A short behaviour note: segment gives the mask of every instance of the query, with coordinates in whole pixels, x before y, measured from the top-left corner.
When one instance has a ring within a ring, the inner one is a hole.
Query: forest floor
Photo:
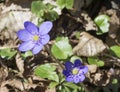
[[[72,47],[74,47],[78,48],[78,54],[86,63],[87,61],[87,57],[90,56],[87,52],[87,47],[85,46],[91,46],[95,47],[97,45],[104,47],[105,45],[106,49],[104,51],[101,49],[97,49],[99,51],[93,53],[97,53],[99,52],[101,53],[97,56],[100,60],[104,61],[104,67],[89,66],[90,70],[84,83],[89,92],[120,92],[120,58],[114,56],[109,53],[109,47],[116,45],[120,46],[120,0],[97,0],[93,2],[89,5],[90,6],[84,7],[84,6],[78,11],[63,9],[62,13],[57,20],[53,22],[54,26],[50,32],[49,34],[50,34],[51,39],[47,46],[51,48],[51,44],[56,40],[54,39],[58,36],[67,36],[70,40]],[[22,53],[20,53],[17,49],[19,43],[20,43],[17,37],[16,33],[19,29],[23,28],[23,23],[27,20],[31,20],[35,23],[36,23],[35,16],[32,16],[30,9],[30,7],[32,0],[7,0],[4,2],[1,1],[0,6],[0,53],[1,53],[3,49],[10,48],[17,50],[11,54],[15,54],[16,55],[11,55],[10,59],[6,56],[0,56],[0,92],[56,92],[56,89],[49,89],[48,86],[50,82],[49,80],[40,78],[34,75],[33,70],[34,70],[36,66],[41,65],[49,61],[52,61],[52,59],[49,55],[49,51],[48,53],[44,48],[39,54],[34,56],[30,56],[25,59],[22,58]],[[96,31],[97,27],[93,21],[94,20],[96,16],[101,15],[99,14],[104,14],[108,15],[110,18],[109,24],[110,22],[109,32],[106,33],[101,35],[96,35]],[[83,33],[81,37],[81,39],[85,39],[85,38],[89,39],[92,37],[92,41],[84,42],[88,45],[84,46],[82,43],[83,49],[84,50],[80,50],[79,47],[80,45],[77,47],[79,40],[75,38],[75,33],[76,33],[79,32]],[[114,85],[112,83],[113,79],[117,79],[118,83]],[[10,49],[9,51],[4,53],[11,53]],[[61,70],[60,66],[57,71]],[[89,48],[94,50],[97,50],[94,48]],[[79,52],[83,52],[84,53],[79,53]],[[96,42],[93,41],[98,41]],[[102,41],[103,43],[100,42]]]

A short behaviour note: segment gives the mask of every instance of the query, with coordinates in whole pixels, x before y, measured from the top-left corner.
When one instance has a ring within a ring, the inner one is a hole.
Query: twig
[[[116,62],[117,60],[120,64],[120,59],[115,57],[108,54],[104,54],[106,53],[102,54],[107,57],[109,57],[115,60]]]
[[[8,48],[18,48],[18,46],[7,46],[3,47],[0,47],[0,50]]]

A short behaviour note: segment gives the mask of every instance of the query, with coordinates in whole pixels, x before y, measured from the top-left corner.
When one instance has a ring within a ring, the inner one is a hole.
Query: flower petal
[[[41,38],[40,42],[44,45],[48,43],[50,39],[50,36],[47,34],[40,37]]]
[[[66,63],[65,61],[65,66],[66,70],[73,70],[71,69],[75,66],[74,65],[72,62],[68,61]]]
[[[69,75],[71,76],[66,77],[66,81],[71,82],[73,82],[74,78],[73,80],[73,75]]]
[[[85,74],[88,72],[88,68],[89,67],[85,66],[80,70]]]
[[[17,33],[18,38],[23,41],[30,41],[32,39],[32,35],[27,31],[24,29],[23,30],[19,30]]]
[[[74,83],[76,83],[80,82],[80,77],[77,75],[75,75],[73,79]]]
[[[26,51],[31,50],[34,46],[35,45],[32,41],[28,41],[26,42],[22,42],[24,43],[20,44],[19,49],[21,51]]]
[[[80,82],[83,82],[85,80],[85,76],[82,74],[83,75],[79,75],[80,79]]]
[[[71,74],[71,72],[67,70],[63,70],[63,74],[67,77]]]
[[[81,61],[78,59],[77,60],[76,59],[74,63],[75,67],[78,67],[82,65]]]
[[[42,44],[38,44],[40,45],[36,44],[32,50],[33,55],[34,54],[37,54],[42,50],[43,46]]]
[[[25,29],[27,29],[27,31],[34,35],[38,34],[38,27],[34,24],[32,22],[26,21],[24,24]]]
[[[47,34],[51,29],[53,25],[52,22],[48,21],[45,21],[47,22],[43,22],[40,26],[39,29],[39,33],[42,35]]]

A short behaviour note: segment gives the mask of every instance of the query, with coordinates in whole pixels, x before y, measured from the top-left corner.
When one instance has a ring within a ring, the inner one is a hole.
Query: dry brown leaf
[[[23,74],[24,70],[24,60],[21,59],[23,58],[21,58],[19,53],[17,54],[15,60],[16,58],[16,63],[18,70],[19,68],[20,74]]]
[[[26,8],[22,8],[21,6],[13,4],[9,5],[11,6],[0,6],[0,7],[2,11],[0,13],[0,31],[4,30],[5,28],[10,30],[11,34],[13,31],[17,31],[23,28],[23,23],[26,21],[31,21],[35,23],[36,24],[38,19],[36,16],[31,13],[30,9]]]
[[[8,76],[8,68],[4,65],[1,63],[0,64],[0,86],[2,82],[5,81],[5,80]],[[0,90],[0,92],[1,92],[1,91]]]
[[[79,56],[94,56],[98,54],[103,51],[106,47],[102,41],[98,39],[86,32],[82,32],[80,35],[79,41],[78,45],[73,48],[73,53]]]
[[[3,83],[1,87],[3,87],[8,84],[9,85],[22,91],[26,89],[36,88],[38,86],[35,84],[25,83],[20,80],[14,79],[13,80],[9,80],[4,83]],[[0,92],[1,92],[1,91],[0,90]]]
[[[95,73],[97,70],[97,65],[87,65],[88,68],[90,73]]]
[[[9,92],[8,88],[6,87],[0,87],[0,92]]]
[[[114,39],[115,37],[116,39],[117,33],[119,31],[120,27],[120,16],[119,18],[120,14],[120,11],[115,10],[111,9],[106,12],[110,17],[111,15],[110,20],[110,25],[109,36]]]
[[[84,27],[86,31],[90,31],[93,30],[97,31],[98,30],[96,25],[93,21],[89,16],[87,13],[81,13],[81,16],[85,17],[84,18],[85,24],[84,22]]]

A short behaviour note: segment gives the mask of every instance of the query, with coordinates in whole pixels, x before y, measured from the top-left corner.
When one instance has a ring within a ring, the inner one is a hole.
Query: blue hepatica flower
[[[18,38],[24,42],[21,44],[20,43],[19,50],[23,52],[30,50],[31,50],[33,54],[37,54],[42,50],[43,46],[49,42],[50,38],[50,35],[49,37],[48,33],[51,29],[53,25],[52,22],[48,21],[44,22],[39,26],[41,27],[38,27],[34,24],[28,21],[27,20],[24,24],[25,29],[19,30],[17,34]]]
[[[63,70],[63,73],[66,77],[66,81],[71,82],[77,83],[81,82],[85,79],[85,75],[88,71],[88,67],[87,66],[83,66],[80,60],[76,59],[78,60],[75,60],[74,65],[73,63],[68,61],[68,62],[65,63],[65,66],[66,70]]]

